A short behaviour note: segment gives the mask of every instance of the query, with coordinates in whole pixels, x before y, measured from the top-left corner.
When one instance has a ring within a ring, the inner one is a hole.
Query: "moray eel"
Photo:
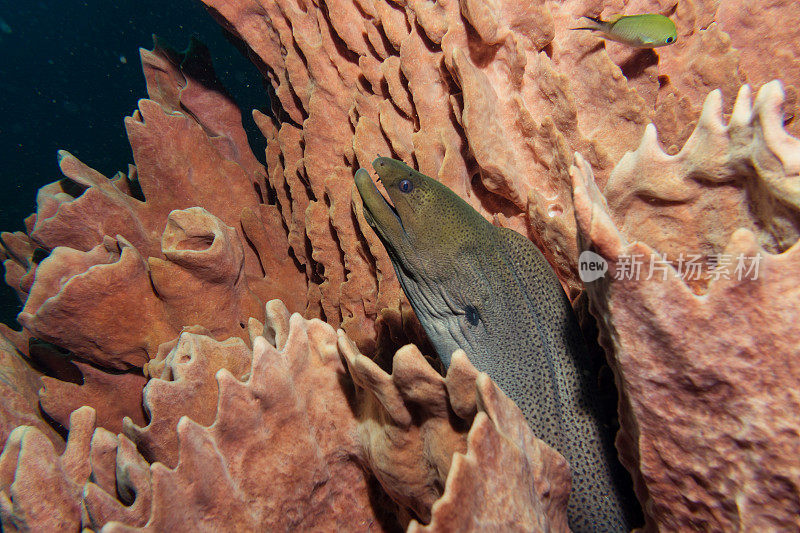
[[[572,474],[572,490],[568,504],[568,522],[573,531],[630,531],[626,499],[622,496],[611,434],[598,421],[595,405],[597,363],[591,361],[569,301],[559,281],[538,248],[531,241],[510,229],[495,227],[449,188],[394,159],[379,157],[372,163],[393,204],[388,204],[364,168],[357,171],[354,180],[363,202],[365,218],[384,244],[403,289],[445,367],[456,349],[463,349],[474,366],[485,373],[520,407],[536,436],[560,452],[569,462]]]

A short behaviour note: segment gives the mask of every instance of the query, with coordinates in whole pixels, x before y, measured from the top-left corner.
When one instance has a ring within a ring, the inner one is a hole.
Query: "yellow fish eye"
[[[675,40],[673,36],[672,38],[671,36],[667,38],[666,41],[667,44],[671,44]]]

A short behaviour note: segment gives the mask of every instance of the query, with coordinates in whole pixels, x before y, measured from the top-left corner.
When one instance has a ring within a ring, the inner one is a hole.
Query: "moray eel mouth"
[[[385,243],[396,247],[395,238],[405,234],[400,216],[395,207],[380,192],[365,169],[359,169],[355,175],[355,183],[364,206],[364,213],[366,221],[378,234]]]

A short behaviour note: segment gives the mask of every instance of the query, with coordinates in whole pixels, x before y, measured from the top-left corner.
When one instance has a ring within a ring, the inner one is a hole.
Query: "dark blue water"
[[[137,100],[147,96],[139,58],[139,47],[152,48],[154,32],[175,48],[183,50],[193,35],[209,46],[218,76],[243,109],[245,124],[257,157],[263,157],[263,141],[256,131],[249,112],[252,108],[268,109],[268,101],[260,74],[226,38],[222,30],[197,0],[104,0],[74,1],[70,0],[20,1],[0,0],[0,231],[23,230],[23,218],[35,211],[35,196],[38,188],[61,177],[56,161],[56,150],[65,148],[87,164],[110,177],[133,161],[122,120],[135,109]],[[0,322],[16,325],[14,318],[20,309],[16,294],[0,281]]]

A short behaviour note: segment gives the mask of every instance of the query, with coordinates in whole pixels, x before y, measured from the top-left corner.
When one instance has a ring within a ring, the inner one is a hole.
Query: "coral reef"
[[[800,465],[796,460],[800,445],[799,394],[794,384],[799,374],[797,341],[800,312],[796,279],[800,265],[800,247],[795,229],[800,223],[797,200],[800,165],[800,141],[782,132],[782,94],[776,82],[763,86],[751,108],[749,88],[743,87],[728,126],[719,121],[719,95],[710,94],[697,129],[679,154],[671,157],[657,149],[652,129],[636,152],[627,155],[615,169],[606,191],[611,189],[616,174],[630,186],[631,172],[639,175],[627,198],[669,191],[671,203],[647,208],[660,221],[661,233],[630,221],[641,215],[630,202],[620,202],[618,193],[605,199],[595,184],[589,165],[579,156],[573,169],[575,213],[581,232],[581,247],[597,253],[608,262],[607,275],[586,285],[594,315],[599,317],[604,347],[614,355],[612,362],[622,398],[620,412],[622,430],[617,440],[624,461],[637,476],[637,489],[649,518],[662,530],[796,530],[800,505]],[[684,264],[668,259],[673,252],[688,252],[717,249],[722,260],[709,270],[688,275]],[[643,267],[640,276],[630,270],[634,259]],[[683,225],[662,223],[682,216]],[[662,169],[659,176],[641,169]],[[693,232],[687,232],[686,221],[691,219]]]
[[[160,101],[141,100],[140,109],[125,121],[137,165],[109,180],[64,151],[58,157],[65,179],[40,189],[37,213],[27,220],[28,233],[2,234],[7,280],[25,302],[19,321],[25,327],[21,335],[52,343],[72,361],[64,368],[64,354],[45,357],[46,350],[31,351],[24,343],[17,343],[18,352],[46,368],[41,403],[49,417],[66,426],[70,411],[85,404],[96,408],[99,424],[113,432],[120,432],[124,415],[142,425],[141,391],[146,382],[140,369],[158,354],[160,344],[172,341],[187,326],[199,325],[219,340],[235,336],[249,341],[246,324],[251,317],[263,318],[263,302],[278,296],[293,310],[305,311],[305,277],[290,256],[277,206],[263,203],[265,171],[251,153],[242,129],[239,111],[212,76],[206,51],[196,42],[184,56],[162,48],[141,52],[149,92]],[[184,72],[206,72],[199,81]],[[252,228],[250,239],[243,228]],[[227,183],[220,191],[215,183]]]
[[[58,433],[40,417],[38,404],[39,400],[38,392],[42,385],[42,379],[39,373],[29,366],[21,354],[20,346],[16,345],[10,340],[16,338],[27,347],[27,338],[23,343],[24,336],[16,335],[5,326],[0,324],[0,438],[4,444],[10,433],[18,426],[28,426],[35,427],[48,437],[59,449],[63,447],[63,441]]]
[[[707,265],[722,254],[736,228],[745,228],[755,233],[761,245],[771,253],[783,252],[800,238],[800,195],[795,177],[800,173],[800,142],[782,129],[784,96],[779,82],[775,81],[763,86],[752,104],[750,86],[742,86],[727,126],[722,120],[722,104],[720,90],[708,94],[698,126],[677,155],[669,156],[660,149],[655,127],[648,127],[639,147],[625,155],[615,167],[603,191],[615,221],[628,240],[646,242],[672,262],[692,257],[697,266]],[[710,278],[705,270],[692,284],[699,288]],[[686,221],[692,221],[693,231],[686,231]]]
[[[569,32],[578,16],[618,12],[668,11],[675,2],[617,2],[602,13],[592,1],[533,3],[339,1],[330,6],[304,1],[248,1],[204,0],[226,27],[244,40],[259,59],[287,116],[278,126],[264,122],[267,138],[280,140],[268,154],[267,167],[285,175],[292,201],[299,194],[299,208],[316,212],[318,201],[329,206],[344,260],[317,252],[323,265],[323,303],[335,291],[346,303],[354,278],[367,279],[369,272],[361,259],[365,251],[347,243],[362,225],[341,213],[350,202],[351,190],[329,186],[358,165],[366,168],[376,155],[390,155],[445,183],[485,215],[528,236],[540,245],[573,295],[580,287],[576,272],[577,246],[568,172],[575,150],[585,155],[602,187],[616,162],[639,141],[647,124],[654,122],[671,154],[687,139],[697,121],[707,92],[720,87],[727,102],[732,102],[737,90],[751,75],[757,85],[768,80],[753,60],[743,65],[723,26],[734,30],[747,25],[732,19],[716,24],[718,2],[680,1],[674,16],[681,31],[677,44],[662,49],[634,51],[581,32]],[[363,232],[378,273],[378,293],[363,302],[368,314],[396,300],[394,274],[367,230]],[[798,83],[788,39],[779,39],[771,45],[782,53],[773,70],[793,94]],[[309,185],[312,195],[296,186],[299,180]],[[318,248],[322,235],[310,240]],[[797,7],[786,6],[782,9],[793,14]]]
[[[569,475],[565,460],[533,435],[520,410],[484,375],[478,373],[460,353],[446,379],[437,374],[415,347],[406,347],[397,354],[391,376],[359,352],[345,334],[318,320],[305,320],[276,301],[269,303],[265,327],[251,324],[253,331],[274,332],[275,346],[262,336],[254,337],[252,352],[239,341],[220,342],[207,335],[186,332],[154,367],[161,371],[146,386],[144,404],[154,417],[150,432],[171,433],[174,446],[145,446],[147,461],[129,438],[95,426],[94,410],[85,406],[72,413],[67,448],[60,456],[40,429],[24,426],[14,430],[0,459],[0,515],[4,529],[51,528],[70,531],[85,528],[107,531],[210,529],[248,531],[276,528],[395,530],[412,516],[431,521],[430,527],[412,523],[412,530],[450,530],[452,514],[469,509],[460,519],[466,528],[478,521],[486,526],[565,531]],[[214,393],[203,395],[207,402],[185,401],[182,393],[199,384],[213,384]],[[490,474],[498,467],[522,472],[513,485]],[[60,495],[44,506],[37,501],[44,486]],[[129,423],[125,431],[142,440],[142,432]],[[166,466],[173,452],[175,467]],[[206,418],[208,426],[194,421]],[[398,505],[397,515],[388,511]]]
[[[33,529],[52,531],[74,530],[81,520],[82,510],[80,503],[83,486],[90,473],[90,447],[95,419],[95,414],[92,408],[85,406],[73,412],[70,418],[70,435],[63,453],[59,454],[46,434],[36,427],[19,426],[9,436],[0,459],[0,518],[4,530],[21,531]]]
[[[618,447],[646,511],[646,529],[795,529],[800,504],[796,378],[798,214],[800,162],[797,119],[797,3],[647,0],[516,2],[388,0],[203,0],[211,12],[245,46],[274,89],[274,113],[253,115],[266,140],[266,168],[251,152],[238,109],[212,72],[208,52],[197,42],[182,54],[160,45],[140,52],[149,96],[125,122],[135,164],[109,179],[64,151],[58,155],[64,179],[41,188],[25,231],[0,234],[5,279],[24,303],[20,332],[0,325],[0,443],[0,516],[4,530],[160,530],[201,524],[246,530],[280,527],[437,531],[476,528],[565,531],[569,477],[566,462],[532,435],[517,408],[458,352],[445,378],[425,360],[425,340],[378,239],[366,225],[352,175],[378,155],[395,157],[444,182],[495,224],[515,229],[539,244],[572,298],[583,289],[578,272],[579,251],[595,251],[609,264],[606,276],[585,286],[621,396]],[[635,50],[569,29],[580,15],[644,12],[670,12],[679,29],[678,43],[658,50]],[[664,267],[646,281],[619,276],[632,254]],[[735,279],[731,257],[762,255],[757,279]],[[685,258],[706,264],[696,279],[687,277]]]

